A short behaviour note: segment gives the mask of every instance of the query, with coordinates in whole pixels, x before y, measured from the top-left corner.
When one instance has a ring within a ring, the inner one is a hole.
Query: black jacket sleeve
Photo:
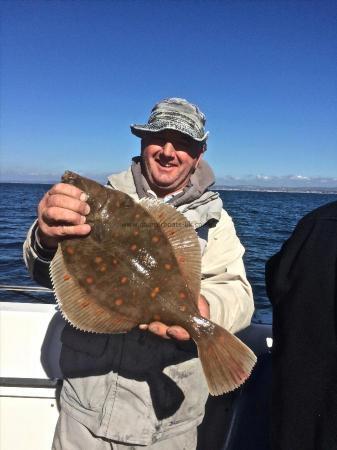
[[[266,267],[266,279],[267,291],[273,306],[273,355],[272,408],[272,448],[280,450],[337,450],[337,351],[336,328],[337,240],[337,201],[327,207],[320,208],[301,220],[290,239],[284,244],[280,252],[269,260]]]

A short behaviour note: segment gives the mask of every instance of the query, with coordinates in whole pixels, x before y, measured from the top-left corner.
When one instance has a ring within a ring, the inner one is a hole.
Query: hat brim
[[[153,124],[138,125],[134,124],[130,126],[132,134],[140,138],[146,137],[146,135],[158,133],[165,130],[170,130],[177,131],[189,137],[195,141],[201,143],[205,143],[208,137],[209,132],[207,132],[201,137],[196,136],[193,130],[187,128],[183,124],[181,125],[178,123],[166,123],[164,126],[160,126]]]

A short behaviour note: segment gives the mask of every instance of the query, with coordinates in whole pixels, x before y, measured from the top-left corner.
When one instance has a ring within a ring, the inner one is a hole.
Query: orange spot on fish
[[[126,284],[128,282],[128,278],[125,276],[124,276],[120,278],[120,283],[122,284]]]
[[[154,314],[153,319],[155,321],[161,321],[161,316],[158,314]]]
[[[107,269],[106,265],[104,264],[99,267],[100,272],[105,272]]]
[[[156,236],[156,235],[152,237],[152,243],[158,243],[160,240],[159,236]]]
[[[133,235],[136,236],[140,235],[139,234],[139,229],[138,231],[137,229],[133,231]]]
[[[160,288],[159,287],[155,287],[151,292],[150,295],[152,299],[154,299],[160,291]]]
[[[139,219],[141,217],[139,213],[138,212],[135,216],[135,219]]]
[[[134,252],[135,251],[136,251],[138,247],[137,246],[136,244],[132,244],[130,247],[130,250]]]
[[[186,306],[184,305],[180,306],[179,305],[179,310],[183,312],[186,311]]]
[[[185,300],[187,296],[185,292],[181,291],[179,294],[179,298],[183,300],[184,298]]]
[[[168,263],[166,263],[165,262],[164,267],[166,270],[171,270],[172,269],[172,265]]]
[[[114,301],[115,305],[119,306],[123,304],[123,300],[122,298],[118,298]]]
[[[88,276],[86,279],[86,283],[90,285],[94,283],[94,278],[92,276]]]
[[[71,279],[71,276],[69,274],[65,274],[63,278],[65,282],[66,281],[67,281]]]
[[[225,336],[222,335],[216,338],[218,339],[219,343],[225,344],[226,340]]]
[[[73,255],[75,253],[75,249],[71,246],[67,246],[66,248],[66,252],[70,255]]]
[[[95,258],[95,262],[98,264],[100,264],[103,260],[103,258],[99,256],[96,256]]]
[[[117,260],[115,259],[113,259],[112,264],[116,266],[117,264]]]

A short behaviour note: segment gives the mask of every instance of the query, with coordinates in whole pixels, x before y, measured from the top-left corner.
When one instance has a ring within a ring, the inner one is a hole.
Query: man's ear
[[[199,163],[203,156],[204,152],[204,150],[202,150],[196,160],[195,167],[196,169],[197,167],[199,164]]]

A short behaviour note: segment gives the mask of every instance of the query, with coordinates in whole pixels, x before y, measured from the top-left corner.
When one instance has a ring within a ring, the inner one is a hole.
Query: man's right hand
[[[75,186],[63,183],[60,183],[53,186],[43,197],[38,206],[38,235],[41,245],[48,248],[56,248],[59,242],[66,238],[84,236],[88,234],[91,229],[90,225],[86,224],[86,216],[90,211],[90,207],[86,202],[87,198],[86,194]]]

